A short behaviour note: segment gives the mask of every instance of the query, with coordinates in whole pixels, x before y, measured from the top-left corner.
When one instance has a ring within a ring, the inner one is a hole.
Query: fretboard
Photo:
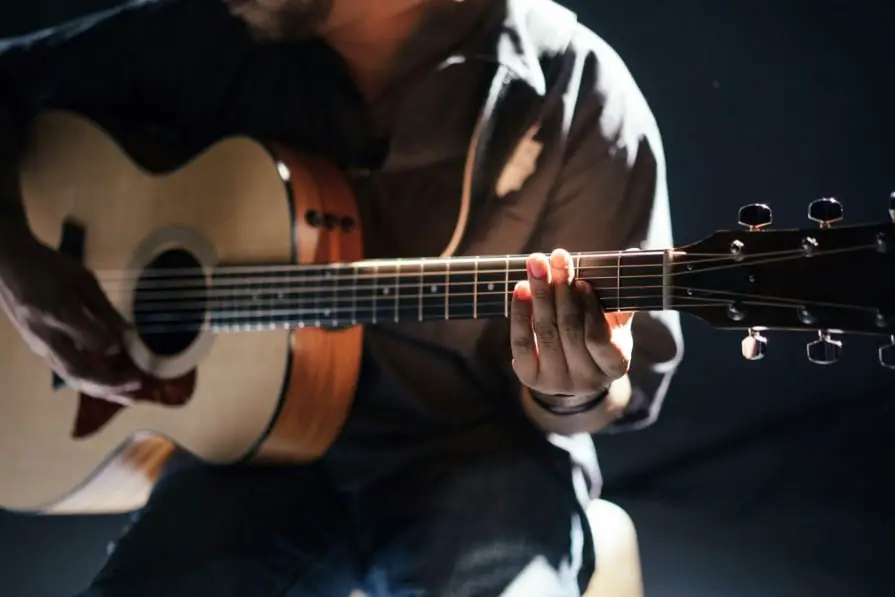
[[[214,274],[212,286],[202,292],[202,299],[191,303],[211,314],[210,325],[218,331],[307,327],[340,327],[358,324],[372,325],[422,321],[479,319],[509,316],[514,286],[527,278],[524,256],[496,257],[365,261],[361,262],[313,266],[234,268],[223,267]],[[606,310],[661,310],[667,307],[664,290],[668,263],[666,251],[634,251],[617,253],[592,253],[572,254],[577,277],[590,283],[596,290]]]

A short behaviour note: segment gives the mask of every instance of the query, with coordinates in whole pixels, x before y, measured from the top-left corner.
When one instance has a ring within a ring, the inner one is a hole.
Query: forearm
[[[611,386],[605,398],[598,404],[586,411],[570,415],[555,414],[544,408],[532,396],[533,392],[526,387],[522,388],[522,402],[525,413],[539,428],[548,433],[562,435],[573,435],[583,433],[594,434],[612,425],[624,412],[632,396],[632,385],[627,375],[615,381]],[[542,403],[550,397],[542,397]]]

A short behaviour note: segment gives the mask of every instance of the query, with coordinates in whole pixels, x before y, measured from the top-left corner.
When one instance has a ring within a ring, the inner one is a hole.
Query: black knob
[[[739,224],[748,228],[754,232],[773,223],[772,209],[766,204],[756,203],[743,206],[739,209],[738,216],[738,220]]]
[[[827,227],[843,218],[844,212],[842,204],[837,200],[833,198],[824,198],[813,201],[809,206],[808,215],[810,220],[817,222],[823,227]]]

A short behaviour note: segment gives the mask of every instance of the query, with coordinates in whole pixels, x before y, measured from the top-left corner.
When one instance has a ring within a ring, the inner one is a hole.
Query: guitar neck
[[[415,321],[460,320],[505,317],[509,315],[513,290],[517,282],[527,279],[525,256],[375,260],[314,266],[257,267],[222,267],[214,273],[213,282],[203,298],[204,311],[211,313],[210,326],[219,331],[241,331],[259,329],[308,327],[338,327],[357,324],[379,324]],[[572,255],[578,279],[585,280],[595,288],[606,311],[662,310],[668,308],[667,283],[671,251],[628,251],[607,253],[578,253]]]

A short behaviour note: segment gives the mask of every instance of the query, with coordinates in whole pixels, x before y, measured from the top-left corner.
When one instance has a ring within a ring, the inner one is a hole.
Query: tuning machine
[[[888,369],[895,370],[895,334],[890,339],[890,345],[880,347],[878,352],[880,365]]]
[[[742,356],[747,360],[752,361],[757,361],[762,359],[766,356],[768,342],[767,338],[761,335],[759,331],[755,329],[750,329],[747,336],[742,340],[741,345]]]
[[[763,228],[773,223],[773,214],[769,205],[761,203],[755,203],[742,206],[738,212],[738,223],[746,228],[751,232],[759,231]]]
[[[806,349],[808,360],[813,363],[819,365],[829,365],[834,364],[841,360],[842,356],[842,342],[834,339],[830,336],[829,332],[822,330],[818,332],[819,339],[807,344]]]
[[[821,228],[829,228],[835,223],[842,220],[844,216],[844,209],[841,203],[834,198],[821,198],[809,203],[808,216],[810,220],[818,223]]]

